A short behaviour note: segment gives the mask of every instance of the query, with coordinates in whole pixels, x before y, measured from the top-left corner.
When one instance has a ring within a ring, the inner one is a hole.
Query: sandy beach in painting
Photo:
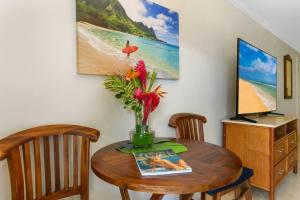
[[[271,110],[275,110],[276,108],[276,100],[269,94],[261,88],[257,84],[241,79],[239,79],[239,113],[254,113],[258,111],[258,110],[262,112],[267,112]]]
[[[130,65],[130,60],[125,58],[121,59],[113,55],[110,55],[106,53],[99,51],[95,45],[95,41],[99,42],[97,38],[87,32],[83,29],[90,26],[90,25],[82,23],[77,23],[78,29],[77,34],[78,40],[77,38],[78,54],[78,67],[79,65],[78,72],[84,74],[101,74],[110,75],[116,72],[123,74],[126,72]]]

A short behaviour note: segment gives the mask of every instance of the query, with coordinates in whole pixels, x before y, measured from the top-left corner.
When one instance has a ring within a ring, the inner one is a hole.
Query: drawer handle
[[[278,170],[278,175],[283,175],[284,174],[284,170],[280,170],[279,172]]]
[[[295,140],[293,140],[289,143],[294,144],[295,144]]]
[[[293,159],[289,160],[293,163],[295,160]]]

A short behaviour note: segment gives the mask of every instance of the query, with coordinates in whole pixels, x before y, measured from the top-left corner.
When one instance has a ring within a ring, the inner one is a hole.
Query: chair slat
[[[194,128],[194,120],[192,119],[188,120],[190,121],[190,127],[191,135],[191,139],[195,140],[196,136],[197,136],[197,132]]]
[[[26,143],[23,145],[23,149],[24,167],[25,176],[26,192],[26,200],[33,200],[33,192],[32,175],[31,160],[30,147],[30,143]]]
[[[49,136],[45,136],[47,137],[44,137],[44,155],[45,171],[45,177],[46,191],[46,195],[50,194],[51,192],[51,170],[50,153]]]
[[[188,119],[184,119],[182,120],[184,124],[184,126],[185,138],[189,139],[187,138],[191,137],[189,135],[188,128],[189,128],[187,123]]]
[[[192,140],[193,136],[194,133],[192,128],[191,119],[187,119],[187,129],[190,140],[191,138]]]
[[[12,196],[12,200],[24,200],[24,189],[23,176],[21,159],[20,152],[19,148],[12,149],[10,155],[7,160],[10,174],[11,180]]]
[[[90,155],[89,148],[90,143],[88,138],[82,138],[81,153],[81,179],[82,195],[81,200],[88,200],[89,198],[88,189],[89,191],[89,159]]]
[[[197,119],[193,119],[193,127],[195,134],[195,138],[193,139],[198,140],[200,140],[200,136],[197,126],[198,128],[198,120]]]
[[[178,125],[180,136],[181,138],[185,138],[184,124],[183,121],[179,121],[179,127]]]
[[[199,126],[198,127],[200,136],[200,140],[203,141],[204,141],[204,134],[203,123],[200,121],[198,121]]]
[[[64,163],[64,189],[68,189],[69,187],[69,156],[68,139],[68,135],[64,135],[63,138],[63,147]]]
[[[36,194],[36,199],[38,200],[42,198],[42,183],[41,166],[40,148],[40,142],[39,138],[38,138],[34,140],[34,148],[35,166],[35,176]]]
[[[73,139],[73,185],[74,187],[78,187],[78,136],[75,136],[74,134]]]
[[[54,151],[54,158],[55,174],[55,191],[59,191],[60,189],[60,166],[59,145],[59,137],[58,135],[54,135],[53,137]]]

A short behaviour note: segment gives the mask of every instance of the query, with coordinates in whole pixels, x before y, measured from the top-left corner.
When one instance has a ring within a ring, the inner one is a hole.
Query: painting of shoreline
[[[238,114],[246,114],[262,112],[268,112],[276,110],[277,86],[276,63],[277,63],[276,58],[273,57],[259,49],[258,49],[243,41],[240,41],[239,48],[240,48],[239,63],[239,95]]]
[[[179,38],[178,15],[177,13],[159,5],[146,0],[77,0],[77,37],[78,59],[78,73],[84,74],[109,75],[115,73],[125,73],[130,66],[134,66],[138,60],[143,59],[145,62],[149,71],[155,70],[158,74],[158,78],[171,79],[179,79]]]

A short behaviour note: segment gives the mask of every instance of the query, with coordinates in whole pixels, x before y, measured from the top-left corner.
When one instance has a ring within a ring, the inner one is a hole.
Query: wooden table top
[[[141,176],[133,155],[120,152],[115,149],[118,145],[129,141],[123,141],[109,145],[97,151],[92,157],[91,166],[94,173],[100,178],[109,183],[119,187],[142,192],[150,192],[158,194],[185,194],[189,193],[202,192],[221,187],[234,181],[241,175],[242,169],[242,164],[240,159],[230,151],[222,147],[208,143],[188,140],[176,140],[176,141],[185,145],[189,149],[187,152],[180,154],[180,157],[186,161],[192,168],[192,172],[190,173],[150,176]]]

